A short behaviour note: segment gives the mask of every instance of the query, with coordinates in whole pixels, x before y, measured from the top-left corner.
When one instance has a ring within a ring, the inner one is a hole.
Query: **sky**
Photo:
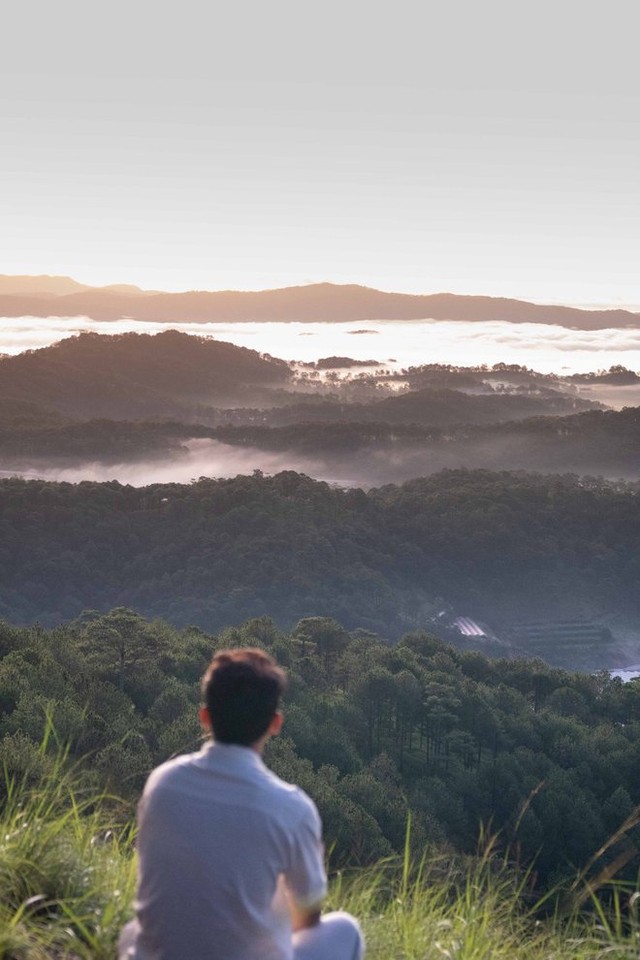
[[[133,283],[148,289],[259,289],[324,281],[364,284],[386,290],[483,294],[579,305],[640,305],[640,109],[634,2],[547,2],[406,2],[237,0],[233,3],[57,0],[21,0],[4,10],[0,68],[0,273],[63,274],[89,284]]]

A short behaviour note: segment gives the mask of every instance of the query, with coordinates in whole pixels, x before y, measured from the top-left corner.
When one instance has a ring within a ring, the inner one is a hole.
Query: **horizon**
[[[233,287],[155,288],[148,288],[137,282],[112,279],[104,283],[95,283],[85,279],[80,279],[77,273],[58,274],[48,271],[36,273],[23,273],[19,274],[0,272],[0,279],[53,280],[69,280],[82,286],[97,290],[118,287],[134,287],[144,294],[185,293],[262,293],[280,290],[317,286],[358,287],[382,293],[415,296],[426,296],[487,297],[493,299],[511,299],[543,306],[563,306],[584,310],[624,310],[630,312],[640,312],[640,303],[604,302],[572,302],[540,300],[524,296],[508,296],[503,293],[463,293],[453,290],[442,290],[438,289],[426,290],[389,289],[378,285],[371,285],[360,283],[354,280],[324,280],[300,282],[271,287]]]

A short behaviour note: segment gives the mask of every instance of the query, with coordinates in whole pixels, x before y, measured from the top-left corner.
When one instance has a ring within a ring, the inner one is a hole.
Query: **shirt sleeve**
[[[320,904],[327,894],[327,880],[324,862],[324,849],[322,841],[322,827],[320,818],[314,804],[305,796],[306,808],[291,837],[290,860],[289,869],[286,874],[287,886],[297,906],[304,909]]]

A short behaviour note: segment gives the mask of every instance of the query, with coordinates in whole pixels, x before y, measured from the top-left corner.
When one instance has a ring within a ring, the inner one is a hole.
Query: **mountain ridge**
[[[115,284],[107,287],[90,287],[64,277],[11,277],[0,274],[0,316],[86,316],[96,320],[115,320],[125,317],[147,322],[358,322],[370,320],[442,320],[472,322],[544,323],[585,330],[640,327],[640,314],[621,309],[588,310],[561,305],[547,305],[503,297],[474,296],[449,293],[415,294],[387,292],[355,284],[323,283],[254,291],[223,290],[168,293]]]

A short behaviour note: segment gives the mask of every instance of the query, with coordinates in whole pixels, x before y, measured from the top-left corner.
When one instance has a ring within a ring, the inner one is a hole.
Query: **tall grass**
[[[427,851],[418,863],[411,859],[408,827],[404,858],[382,862],[375,867],[336,877],[330,892],[330,907],[345,909],[362,919],[366,935],[368,960],[606,960],[637,960],[640,955],[640,894],[622,885],[585,886],[585,871],[581,871],[571,889],[573,900],[557,896],[554,915],[540,920],[542,900],[532,900],[528,873],[515,874],[504,857],[497,854],[493,838],[486,838],[479,856],[462,859]]]
[[[118,931],[130,914],[135,882],[131,827],[115,827],[112,822],[114,809],[106,797],[82,794],[76,772],[68,766],[65,751],[58,751],[42,782],[32,785],[28,777],[18,782],[5,775],[5,797],[0,816],[0,960],[39,960],[43,958],[94,958],[104,960],[114,957]]]
[[[639,896],[609,885],[605,909],[595,888],[589,889],[589,909],[584,912],[584,877],[577,879],[581,897],[574,897],[572,909],[540,921],[522,894],[526,878],[518,880],[487,843],[484,854],[464,861],[428,852],[418,863],[412,860],[408,835],[404,856],[369,868],[337,875],[332,883],[328,907],[348,910],[361,919],[367,941],[369,960],[636,960],[640,955]],[[63,752],[54,761],[46,780],[35,784],[6,780],[6,798],[0,812],[0,960],[115,960],[118,931],[130,915],[135,883],[135,872],[131,828],[114,827],[113,805],[106,798],[83,794]]]

